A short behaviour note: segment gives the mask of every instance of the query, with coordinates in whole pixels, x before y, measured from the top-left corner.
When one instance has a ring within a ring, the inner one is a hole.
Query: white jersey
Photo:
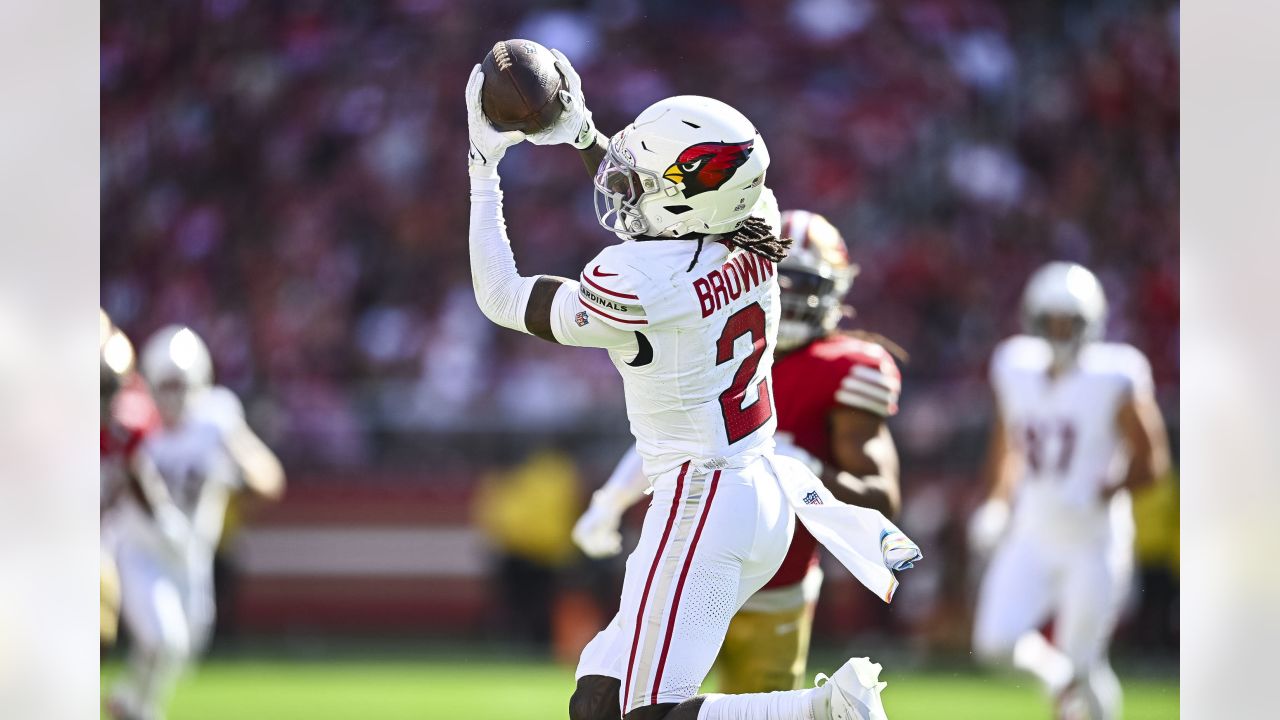
[[[707,469],[742,466],[771,449],[776,420],[769,382],[779,318],[778,288],[775,264],[761,256],[708,239],[698,253],[698,242],[689,240],[628,241],[605,249],[582,271],[574,301],[580,305],[576,324],[600,323],[637,334],[635,347],[608,351],[623,379],[628,416],[647,475],[652,478],[688,460]]]
[[[238,398],[225,387],[213,387],[197,400],[187,419],[179,427],[158,429],[144,440],[141,449],[155,465],[176,505],[191,521],[197,552],[211,553],[220,538],[226,509],[231,493],[238,489],[241,479],[223,440],[236,423],[244,423],[243,408]]]
[[[1122,482],[1128,463],[1128,455],[1116,421],[1120,407],[1137,393],[1151,394],[1153,385],[1149,363],[1140,351],[1127,344],[1091,342],[1082,349],[1076,368],[1053,380],[1048,375],[1052,350],[1044,339],[1019,334],[998,345],[991,362],[991,380],[1011,446],[1022,460],[1014,502],[1014,529],[1067,541],[1132,537],[1131,500],[1126,492],[1117,493],[1109,505],[1098,499],[1105,488]]]
[[[606,248],[584,268],[578,281],[543,276],[527,277],[518,274],[501,213],[501,193],[496,176],[472,172],[470,243],[473,287],[482,312],[494,323],[566,345],[607,349],[624,382],[627,410],[647,477],[651,480],[688,461],[702,470],[744,467],[770,451],[776,424],[769,380],[779,316],[776,264],[757,255],[722,243],[715,234],[704,239],[634,239]],[[781,224],[773,194],[764,188],[752,213],[776,230]]]

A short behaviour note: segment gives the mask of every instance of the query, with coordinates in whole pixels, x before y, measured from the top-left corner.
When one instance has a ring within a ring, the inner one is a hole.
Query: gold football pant
[[[100,643],[105,646],[114,644],[117,634],[119,613],[120,609],[120,585],[114,561],[110,555],[104,552],[100,556]]]
[[[732,620],[717,660],[719,672],[719,692],[730,694],[752,693],[799,689],[803,686],[816,602],[806,602],[793,608],[777,611],[740,610]]]

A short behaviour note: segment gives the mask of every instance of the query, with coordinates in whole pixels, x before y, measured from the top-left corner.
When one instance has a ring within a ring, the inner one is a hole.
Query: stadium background
[[[119,0],[102,6],[102,304],[138,344],[164,323],[187,323],[209,341],[220,381],[243,395],[253,427],[280,453],[291,478],[288,496],[279,507],[236,506],[220,560],[220,623],[212,667],[180,692],[178,718],[253,694],[248,684],[207,685],[228,674],[287,681],[293,662],[343,658],[377,675],[386,655],[423,660],[404,696],[430,710],[431,680],[458,663],[518,656],[536,676],[544,658],[568,659],[612,611],[621,562],[588,563],[568,544],[568,527],[628,442],[619,381],[603,353],[570,350],[500,330],[481,317],[471,296],[466,246],[464,77],[495,40],[523,36],[562,50],[575,62],[599,128],[615,132],[653,100],[679,92],[711,95],[737,106],[760,127],[774,158],[768,181],[783,206],[821,211],[842,229],[862,270],[850,297],[858,326],[886,334],[909,351],[901,413],[892,424],[903,458],[904,528],[923,545],[928,560],[910,573],[890,609],[831,572],[818,616],[817,654],[869,647],[912,667],[964,668],[974,575],[962,541],[990,411],[984,368],[993,344],[1018,327],[1017,300],[1027,273],[1049,258],[1081,261],[1099,273],[1112,305],[1109,337],[1132,342],[1149,355],[1176,450],[1178,419],[1178,5],[1168,1],[807,0],[706,3],[624,0],[546,3],[429,0],[272,2]],[[569,149],[519,147],[503,163],[507,218],[522,272],[574,274],[608,239],[593,219],[588,178]],[[1177,503],[1173,493],[1141,499],[1140,582],[1116,644],[1122,671],[1162,678],[1177,661]]]

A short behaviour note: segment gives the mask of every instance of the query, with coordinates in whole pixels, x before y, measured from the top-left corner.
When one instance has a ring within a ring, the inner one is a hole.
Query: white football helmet
[[[175,424],[181,421],[193,403],[193,398],[208,389],[212,383],[212,365],[209,351],[203,340],[188,327],[172,325],[164,327],[149,338],[141,355],[140,371],[151,389],[157,408],[166,424]]]
[[[1065,367],[1073,363],[1084,344],[1102,339],[1105,328],[1107,305],[1101,284],[1093,273],[1079,264],[1066,262],[1050,262],[1036,271],[1027,284],[1022,301],[1023,324],[1026,333],[1047,339],[1053,351],[1053,363],[1059,367]],[[1054,327],[1053,323],[1068,323],[1061,327]]]
[[[846,244],[840,232],[822,215],[802,210],[788,210],[782,214],[780,237],[793,240],[788,256],[778,264],[781,315],[777,341],[779,350],[790,350],[834,331],[845,311],[843,300],[859,270],[858,266],[850,262]]]
[[[609,141],[607,152],[594,178],[596,214],[603,227],[624,237],[640,236],[671,238],[692,234],[722,234],[738,229],[750,215],[762,190],[769,161],[768,151],[757,130],[741,113],[721,101],[699,96],[676,96],[654,103]]]

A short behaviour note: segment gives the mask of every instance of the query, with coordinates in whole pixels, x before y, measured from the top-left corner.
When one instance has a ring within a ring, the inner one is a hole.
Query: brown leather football
[[[558,94],[564,81],[554,64],[556,58],[547,48],[531,40],[515,39],[497,42],[483,60],[482,67],[484,78],[480,105],[487,118],[501,131],[518,130],[528,133],[538,132],[552,125],[564,109]]]

